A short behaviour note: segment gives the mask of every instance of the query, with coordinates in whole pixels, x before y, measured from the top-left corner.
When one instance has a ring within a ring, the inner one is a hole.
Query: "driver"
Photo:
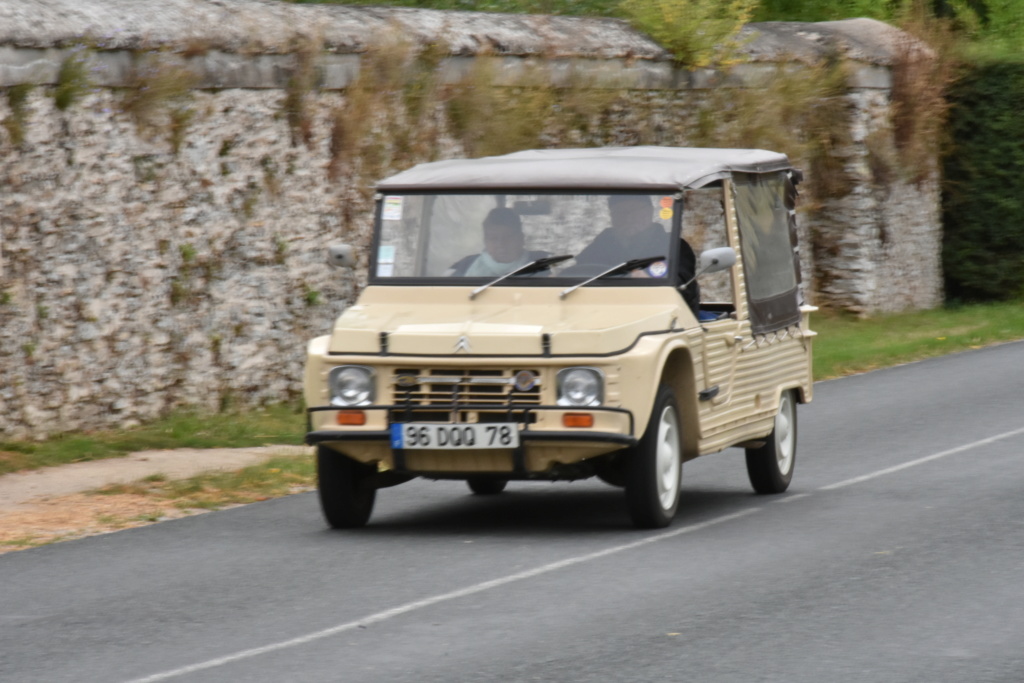
[[[628,260],[666,254],[668,235],[663,226],[652,221],[653,209],[651,196],[645,195],[609,195],[608,200],[611,226],[600,233],[576,258],[577,263],[606,264],[610,267]],[[681,284],[692,279],[696,271],[696,255],[684,238],[679,240],[678,277]],[[700,295],[699,284],[695,280],[681,293],[694,314],[698,314]],[[637,277],[663,277],[666,273],[664,263],[656,262],[643,271],[637,271]]]
[[[484,249],[481,253],[468,256],[455,263],[449,272],[450,276],[483,277],[499,277],[549,254],[543,251],[527,251],[520,216],[509,208],[499,207],[491,210],[483,221],[483,237]]]

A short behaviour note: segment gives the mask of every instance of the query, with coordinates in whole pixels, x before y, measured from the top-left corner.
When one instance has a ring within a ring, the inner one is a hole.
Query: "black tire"
[[[500,493],[505,489],[508,480],[484,477],[471,477],[467,479],[467,484],[472,493],[479,495],[495,495]]]
[[[777,494],[786,491],[792,479],[796,458],[797,432],[796,397],[793,391],[785,391],[780,398],[779,409],[775,418],[775,426],[762,447],[758,448],[746,449],[746,460],[748,475],[753,489],[759,494]]]
[[[625,493],[630,516],[635,526],[639,528],[662,528],[671,524],[679,505],[682,474],[682,459],[681,436],[676,400],[670,387],[662,385],[659,389],[647,428],[639,444],[628,453],[625,467],[626,479]]]
[[[343,528],[355,528],[364,526],[370,518],[375,501],[376,489],[361,486],[364,480],[376,472],[375,468],[359,463],[340,453],[324,446],[317,446],[317,468],[319,500],[324,518],[330,527],[338,529]]]

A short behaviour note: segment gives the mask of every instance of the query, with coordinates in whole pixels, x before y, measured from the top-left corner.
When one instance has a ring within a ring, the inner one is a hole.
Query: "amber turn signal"
[[[594,418],[592,414],[586,413],[565,413],[562,418],[563,426],[573,428],[588,428],[593,426],[594,422]]]
[[[338,411],[336,420],[338,425],[353,426],[361,426],[366,424],[366,415],[364,411],[358,410],[343,410]]]

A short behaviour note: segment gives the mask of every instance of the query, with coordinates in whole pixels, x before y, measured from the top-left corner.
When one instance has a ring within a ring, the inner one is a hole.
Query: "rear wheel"
[[[746,459],[748,475],[753,489],[760,494],[773,494],[785,492],[791,482],[795,465],[797,434],[796,399],[793,391],[786,391],[781,395],[772,433],[768,436],[765,444],[761,448],[746,449]]]
[[[501,479],[482,477],[471,477],[467,479],[467,485],[472,492],[477,495],[495,495],[501,493],[505,488],[507,484],[507,480]]]
[[[670,525],[679,505],[682,471],[681,435],[675,398],[671,388],[663,385],[659,389],[654,408],[647,428],[640,442],[627,456],[625,490],[628,509],[634,525],[640,528],[660,528]]]
[[[319,499],[324,517],[331,528],[352,528],[364,526],[370,517],[376,497],[376,489],[363,486],[365,479],[376,472],[375,468],[359,463],[340,453],[324,446],[317,446],[317,470]]]

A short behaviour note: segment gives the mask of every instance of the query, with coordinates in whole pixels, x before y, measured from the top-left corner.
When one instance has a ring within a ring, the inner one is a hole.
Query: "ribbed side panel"
[[[793,336],[782,340],[762,341],[760,348],[747,337],[738,350],[725,350],[724,345],[708,358],[709,374],[723,382],[723,395],[720,403],[706,402],[701,407],[701,452],[713,452],[738,441],[760,437],[770,431],[781,393],[785,389],[810,386],[809,341]],[[728,375],[733,358],[736,365]]]
[[[770,432],[774,424],[774,410],[772,414],[755,422],[747,422],[735,425],[734,428],[724,431],[717,435],[701,441],[701,453],[712,453],[720,451],[739,442],[760,438]]]

